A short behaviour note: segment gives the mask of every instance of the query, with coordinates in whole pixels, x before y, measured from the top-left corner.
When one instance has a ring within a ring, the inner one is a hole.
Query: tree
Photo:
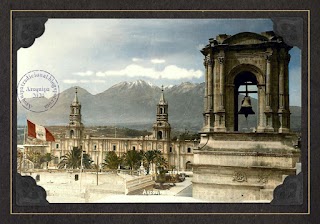
[[[163,166],[164,162],[162,159],[164,159],[162,154],[160,150],[149,150],[151,151],[146,151],[143,156],[143,159],[146,161],[147,165],[147,171],[148,175],[150,171],[150,166],[153,164],[157,165],[156,166],[155,168],[159,167],[158,164],[160,164],[160,166]]]
[[[54,159],[55,158],[51,153],[47,153],[43,155],[42,154],[41,160],[40,158],[41,163],[46,162],[46,166],[48,169],[48,163]]]
[[[114,151],[109,151],[109,153],[108,151],[104,160],[103,167],[106,167],[110,169],[117,169],[119,165],[121,162],[121,157],[120,159]]]
[[[80,168],[81,164],[81,153],[82,153],[81,149],[77,148],[78,147],[73,147],[73,149],[65,155],[60,158],[62,159],[58,165],[59,170],[60,169],[65,167],[75,169]],[[92,164],[93,162],[91,159],[89,154],[83,154],[83,157],[82,164],[84,168],[88,169],[92,168]]]
[[[168,161],[161,155],[155,158],[157,159],[155,161],[157,169],[161,170],[159,171],[163,170],[168,167]]]
[[[146,161],[147,165],[147,174],[149,174],[150,168],[151,163],[153,163],[156,157],[155,150],[149,150],[151,151],[146,151],[143,156],[143,159]]]
[[[125,165],[129,166],[131,171],[131,176],[132,174],[132,170],[139,167],[140,163],[140,162],[142,158],[141,154],[135,150],[128,150],[123,156],[123,158]]]
[[[27,159],[31,161],[32,163],[33,161],[34,167],[34,168],[39,169],[41,165],[42,161],[41,163],[41,158],[42,156],[40,152],[34,151],[30,150],[32,151],[30,151],[27,153],[25,154],[27,155],[26,158]]]

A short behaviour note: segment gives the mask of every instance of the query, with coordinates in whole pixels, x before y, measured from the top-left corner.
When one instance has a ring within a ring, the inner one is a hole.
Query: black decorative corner
[[[303,175],[301,171],[298,175],[293,175],[287,176],[282,184],[276,187],[273,193],[273,199],[271,202],[272,205],[299,205],[303,204]]]
[[[35,180],[32,177],[28,176],[21,176],[18,172],[16,175],[16,189],[15,187],[16,204],[19,206],[42,206],[49,205],[49,203],[46,199],[46,192],[42,187],[37,185]]]
[[[275,17],[270,19],[273,21],[273,29],[276,34],[282,37],[283,37],[285,43],[291,46],[296,46],[301,49],[302,49],[303,43],[303,19],[299,17],[292,17],[288,18],[284,17]]]
[[[45,29],[45,23],[47,22],[48,18],[42,17],[25,17],[21,18],[19,17],[15,19],[15,50],[19,50],[22,46],[22,48],[27,48],[31,46],[34,43],[35,39],[39,37],[44,33]]]
[[[17,52],[21,47],[26,48],[30,47],[34,43],[36,38],[40,37],[45,31],[45,24],[49,18],[43,17],[19,17],[14,20],[15,27],[14,31],[14,48]],[[45,189],[37,185],[35,180],[29,176],[21,176],[18,172],[15,175],[16,180],[15,193],[16,204],[19,206],[42,206],[49,205],[49,203],[46,199],[47,195]]]

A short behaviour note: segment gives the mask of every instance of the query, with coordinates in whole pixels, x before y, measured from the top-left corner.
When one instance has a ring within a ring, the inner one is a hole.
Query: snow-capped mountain
[[[119,125],[123,126],[150,130],[156,118],[156,106],[160,98],[161,88],[151,83],[142,80],[138,80],[133,82],[122,82],[115,85],[100,94],[94,95],[82,88],[78,87],[78,97],[82,106],[82,115],[84,126],[97,125]],[[185,82],[178,85],[168,86],[164,88],[165,99],[169,102],[169,121],[174,129],[183,130],[186,128],[189,130],[199,131],[203,123],[203,105],[204,83],[197,84],[195,83]],[[18,124],[25,124],[25,118],[27,117],[35,122],[45,125],[68,125],[70,106],[74,96],[74,88],[69,88],[61,93],[58,101],[54,107],[43,113],[32,113],[25,110],[18,102]],[[301,112],[301,107],[294,107],[291,116],[292,126],[295,130],[300,128]],[[252,104],[256,105],[256,100],[252,98]]]

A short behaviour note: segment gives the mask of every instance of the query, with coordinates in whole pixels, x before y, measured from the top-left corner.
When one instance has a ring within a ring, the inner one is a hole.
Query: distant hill
[[[78,97],[82,106],[82,118],[85,126],[106,125],[114,125],[144,130],[150,130],[156,118],[156,104],[158,103],[161,91],[161,88],[145,81],[140,80],[133,82],[122,82],[111,87],[102,93],[95,95],[91,94],[83,88],[78,87]],[[165,97],[169,104],[169,121],[173,129],[182,130],[199,131],[203,123],[203,105],[204,83],[197,84],[185,82],[177,85],[164,88]],[[41,113],[33,113],[26,110],[18,102],[18,125],[24,125],[26,117],[35,122],[45,125],[67,125],[69,120],[70,104],[74,97],[75,88],[70,88],[60,93],[59,98],[55,106],[48,111]],[[301,107],[290,107],[291,111],[291,126],[293,130],[299,131],[301,126]],[[242,114],[239,118],[240,127],[256,127],[256,115],[248,117],[248,122]],[[254,110],[257,114],[256,106],[257,104],[257,99],[251,99]],[[241,102],[243,96],[239,96],[239,102]]]

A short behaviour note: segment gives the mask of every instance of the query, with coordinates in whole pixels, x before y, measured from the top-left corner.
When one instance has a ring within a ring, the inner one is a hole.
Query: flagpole
[[[26,168],[25,167],[26,152],[26,146],[25,148],[26,140],[26,131],[27,125],[25,125],[24,129],[23,144],[23,160],[24,172]],[[20,170],[20,174],[22,174],[21,169]]]

